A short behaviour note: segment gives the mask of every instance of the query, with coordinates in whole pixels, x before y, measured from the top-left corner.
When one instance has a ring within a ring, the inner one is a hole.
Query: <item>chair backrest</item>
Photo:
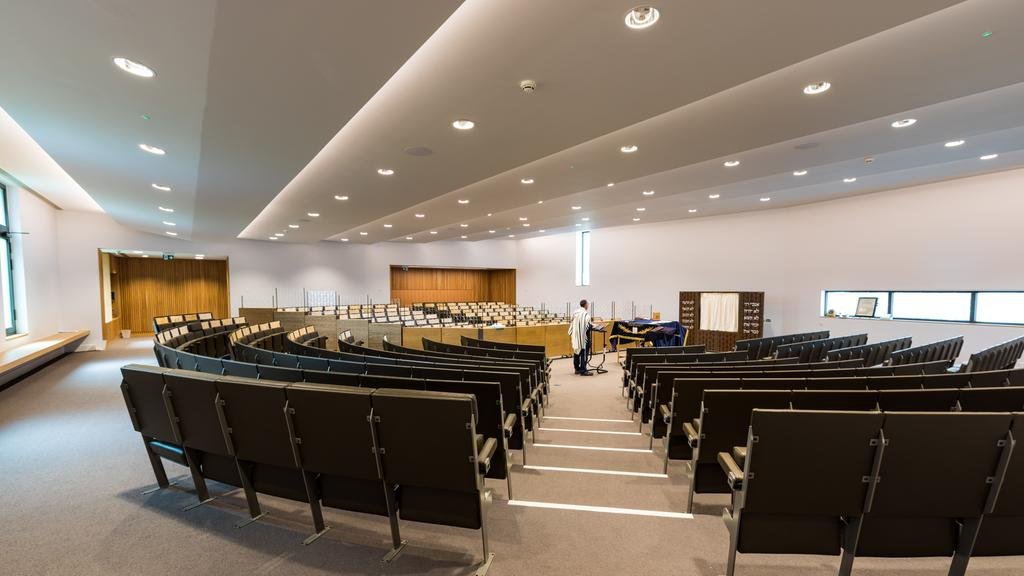
[[[973,412],[1008,412],[1024,410],[1024,388],[1014,387],[1004,387],[1000,388],[973,388],[960,390],[959,401],[962,410]]]
[[[295,467],[284,411],[286,400],[286,383],[230,377],[222,377],[216,383],[236,457],[241,460],[285,467]]]
[[[745,445],[752,411],[756,408],[771,409],[788,409],[791,395],[791,390],[719,390],[709,389],[704,391],[699,433],[700,437],[697,461],[703,463],[716,463],[718,452],[731,453],[733,447]]]
[[[165,406],[163,394],[165,369],[146,365],[131,364],[123,367],[121,388],[135,430],[147,437],[163,442],[178,443]]]
[[[369,419],[373,390],[344,386],[316,384],[295,384],[288,387],[285,392],[292,415],[295,435],[302,440],[298,448],[304,469],[314,472],[370,480],[379,478],[376,460],[372,450],[373,444]]]
[[[954,389],[899,390],[881,390],[878,397],[879,407],[882,411],[899,411],[948,412],[956,410],[960,390]]]
[[[822,411],[831,410],[854,411],[872,411],[877,409],[879,391],[869,390],[794,390],[791,399],[792,408],[800,410],[815,410]]]
[[[230,453],[221,430],[215,402],[217,395],[216,381],[221,377],[215,375],[177,370],[170,370],[165,375],[165,383],[170,394],[169,401],[178,420],[178,425],[184,446],[205,452],[225,456]]]

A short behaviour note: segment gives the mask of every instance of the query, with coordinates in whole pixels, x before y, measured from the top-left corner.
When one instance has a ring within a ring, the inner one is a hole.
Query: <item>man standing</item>
[[[588,303],[585,299],[580,301],[580,308],[573,313],[569,326],[568,332],[570,336],[574,354],[573,357],[575,372],[578,375],[590,376],[592,375],[587,369],[587,356],[589,341],[589,333],[591,326],[591,316],[588,310]]]

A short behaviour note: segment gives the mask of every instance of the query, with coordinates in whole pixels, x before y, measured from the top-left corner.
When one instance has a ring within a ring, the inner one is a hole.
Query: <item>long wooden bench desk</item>
[[[62,356],[75,351],[90,333],[87,329],[73,332],[59,332],[50,336],[27,342],[8,349],[0,353],[0,390],[12,381]]]

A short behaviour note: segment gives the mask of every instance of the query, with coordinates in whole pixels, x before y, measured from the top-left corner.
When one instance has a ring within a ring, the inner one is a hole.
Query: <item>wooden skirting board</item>
[[[73,332],[60,332],[50,336],[25,343],[6,350],[0,353],[0,388],[49,362],[74,351],[91,334],[87,329]]]

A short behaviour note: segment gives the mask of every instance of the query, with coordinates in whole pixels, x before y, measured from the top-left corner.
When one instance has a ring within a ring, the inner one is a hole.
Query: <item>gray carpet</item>
[[[331,574],[470,575],[481,554],[479,532],[404,522],[401,529],[410,546],[393,565],[382,569],[378,558],[388,550],[389,529],[385,518],[331,510],[325,512],[332,531],[309,547],[299,542],[311,532],[307,509],[299,503],[261,496],[268,518],[239,530],[233,525],[246,517],[244,499],[232,492],[206,506],[184,513],[182,507],[193,502],[184,469],[168,463],[168,471],[187,487],[140,496],[154,481],[138,435],[132,430],[119,390],[119,366],[129,362],[153,363],[149,339],[116,342],[107,351],[76,353],[0,393],[0,573],[14,575]],[[504,482],[488,480],[495,496],[488,517],[494,576],[555,574],[715,576],[724,572],[727,537],[719,515],[725,496],[699,496],[695,519],[662,518],[581,511],[509,506]],[[516,500],[682,512],[688,486],[681,465],[672,465],[669,478],[606,475],[521,468],[517,455],[512,484]],[[629,420],[620,392],[620,369],[591,379],[572,376],[569,361],[557,361],[548,416]],[[660,474],[659,442],[652,453],[600,451],[548,446],[529,446],[527,456],[529,466],[587,468]],[[647,449],[650,438],[631,434],[603,434],[564,430],[636,432],[636,423],[548,419],[536,436],[536,444]],[[742,576],[827,576],[835,573],[836,557],[740,555],[738,573]],[[918,576],[946,574],[947,559],[858,559],[855,574],[865,576]],[[1024,574],[1024,557],[973,559],[969,573],[974,576]],[[230,487],[213,484],[215,494],[229,493]]]

